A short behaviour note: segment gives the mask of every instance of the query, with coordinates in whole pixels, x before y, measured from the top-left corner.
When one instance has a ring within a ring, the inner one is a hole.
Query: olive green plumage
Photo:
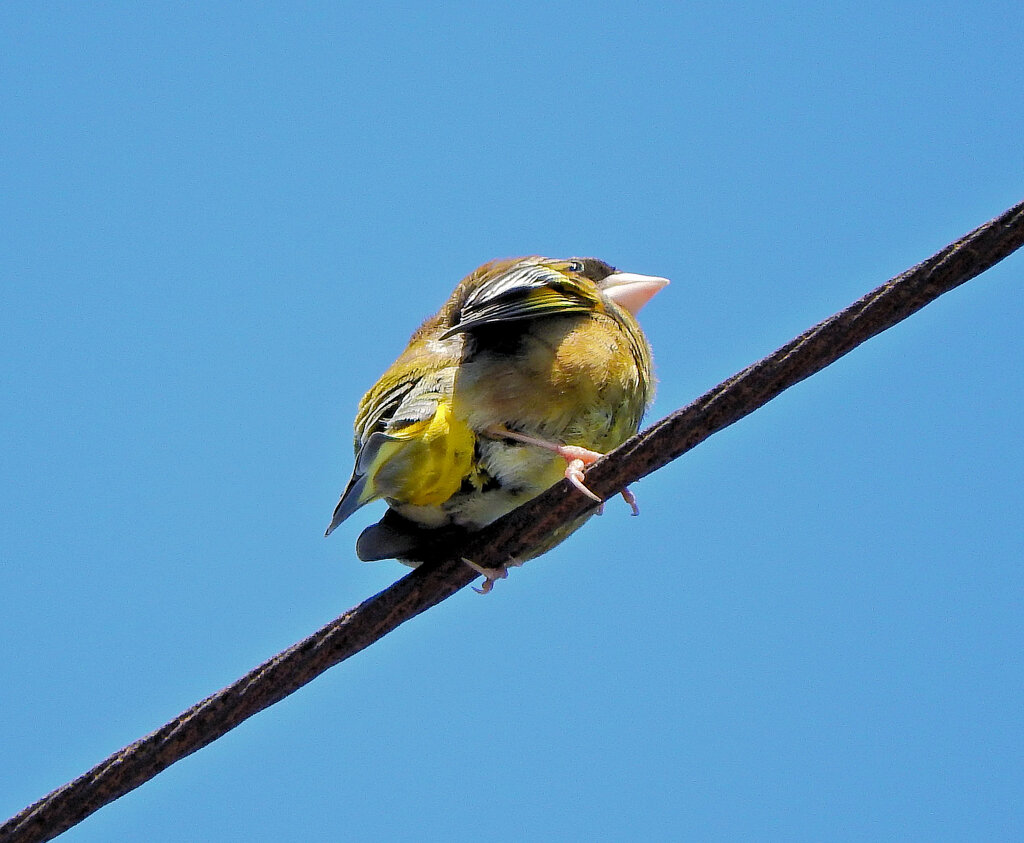
[[[601,453],[612,449],[636,432],[654,389],[650,349],[634,314],[667,280],[621,273],[593,258],[554,260],[538,256],[488,262],[461,281],[442,308],[413,334],[406,349],[361,400],[355,422],[356,465],[327,533],[365,504],[382,497],[391,508],[383,520],[364,531],[356,546],[360,559],[411,558],[429,531],[444,528],[479,529],[566,477],[568,458],[546,447],[501,436],[503,431],[559,446],[578,446]]]

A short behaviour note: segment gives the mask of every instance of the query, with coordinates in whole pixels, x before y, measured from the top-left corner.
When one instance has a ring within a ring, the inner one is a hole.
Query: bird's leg
[[[485,578],[485,582],[481,588],[472,587],[479,594],[487,594],[492,590],[494,582],[500,579],[508,578],[508,568],[521,566],[523,562],[510,557],[509,561],[505,564],[499,567],[493,568],[487,568],[476,563],[468,558],[462,557],[461,561]]]
[[[584,484],[584,469],[603,457],[602,453],[578,446],[563,445],[510,430],[501,425],[493,425],[484,432],[488,435],[497,438],[504,438],[532,445],[554,452],[566,460],[565,478],[582,493],[603,506],[603,500]],[[635,495],[627,488],[622,490],[621,495],[631,507],[633,515],[640,515]]]

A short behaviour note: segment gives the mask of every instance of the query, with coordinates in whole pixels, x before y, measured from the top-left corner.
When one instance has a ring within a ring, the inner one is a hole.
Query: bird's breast
[[[637,357],[625,329],[609,317],[597,313],[524,321],[513,335],[506,329],[494,342],[484,334],[467,345],[467,353],[455,377],[454,394],[456,413],[466,419],[471,429],[481,432],[498,425],[564,444],[576,444],[600,450],[616,446],[633,432],[649,399],[651,373]]]

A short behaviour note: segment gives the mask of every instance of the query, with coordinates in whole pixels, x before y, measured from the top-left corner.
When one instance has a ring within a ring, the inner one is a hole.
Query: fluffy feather
[[[366,561],[385,558],[415,559],[417,547],[444,529],[478,530],[570,474],[562,446],[578,446],[598,453],[613,449],[636,431],[654,392],[650,349],[634,314],[667,280],[617,272],[607,264],[592,258],[556,260],[536,256],[491,262],[478,268],[460,283],[442,308],[414,333],[405,351],[361,400],[355,422],[355,468],[328,529],[328,534],[360,507],[381,497],[391,507],[380,522],[366,529],[357,543],[357,555]],[[559,540],[582,523],[568,528]]]

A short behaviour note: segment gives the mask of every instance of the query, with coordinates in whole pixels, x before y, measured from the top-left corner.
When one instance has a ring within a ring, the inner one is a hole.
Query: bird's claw
[[[582,458],[575,458],[570,460],[565,471],[565,478],[577,489],[585,495],[603,506],[603,502],[601,498],[589,489],[584,482],[584,467],[586,464]]]
[[[620,493],[623,498],[630,507],[632,511],[632,516],[639,516],[640,512],[636,497],[627,486]]]
[[[565,478],[579,491],[599,504],[598,515],[603,514],[604,500],[588,488],[584,482],[585,474],[584,469],[599,460],[604,454],[579,446],[562,445],[510,430],[502,425],[495,425],[487,429],[487,435],[507,439],[533,445],[554,452],[566,460]],[[630,507],[634,516],[640,515],[636,498],[628,488],[624,488],[620,493]]]
[[[524,563],[511,557],[506,564],[493,568],[484,567],[465,557],[461,557],[461,561],[486,579],[481,588],[473,586],[473,590],[482,595],[487,594],[493,589],[493,585],[498,580],[508,578],[508,569],[511,567],[518,567]]]
[[[584,468],[597,460],[601,455],[595,452],[566,445],[561,455],[570,460],[565,471],[565,477],[572,485],[586,496],[599,503],[598,516],[604,513],[604,501],[586,486],[584,480]],[[639,509],[635,495],[626,487],[619,493],[630,507],[634,516],[639,516]],[[574,454],[580,451],[586,451],[588,458]]]

